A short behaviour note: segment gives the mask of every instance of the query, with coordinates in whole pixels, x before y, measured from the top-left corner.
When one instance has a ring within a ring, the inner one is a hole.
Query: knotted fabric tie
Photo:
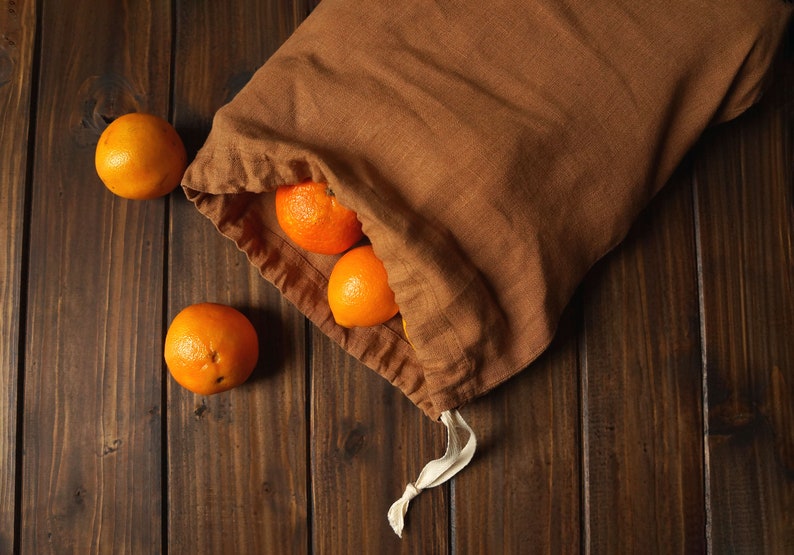
[[[476,449],[476,438],[474,433],[456,409],[441,413],[441,420],[447,429],[448,439],[446,452],[441,458],[431,461],[423,468],[415,482],[407,484],[405,490],[400,499],[393,503],[388,512],[388,519],[391,526],[397,535],[401,538],[404,525],[404,520],[410,501],[425,489],[437,486],[445,482],[454,476],[470,462]],[[468,439],[466,444],[462,447],[461,432],[468,432]]]

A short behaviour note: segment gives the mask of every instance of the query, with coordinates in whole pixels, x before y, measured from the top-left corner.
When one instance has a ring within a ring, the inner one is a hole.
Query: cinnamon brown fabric
[[[584,3],[561,0],[430,1],[324,0],[230,103],[217,112],[209,136],[185,175],[183,185],[189,200],[250,258],[251,263],[328,336],[396,386],[432,419],[477,397],[524,369],[548,346],[564,306],[590,267],[623,238],[634,220],[707,126],[737,116],[758,99],[793,6],[778,0],[590,0]],[[416,351],[403,338],[399,318],[379,327],[348,330],[335,325],[326,301],[326,280],[336,257],[308,254],[286,240],[274,217],[273,192],[277,186],[306,179],[328,183],[343,203],[356,211],[377,254],[383,260]]]

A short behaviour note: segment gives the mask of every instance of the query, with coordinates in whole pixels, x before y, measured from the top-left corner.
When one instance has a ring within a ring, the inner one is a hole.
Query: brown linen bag
[[[521,371],[548,346],[562,311],[588,269],[624,237],[632,223],[707,126],[737,116],[758,99],[793,8],[780,0],[593,0],[578,2],[559,0],[431,1],[324,0],[229,104],[218,110],[209,136],[182,181],[187,196],[317,328],[393,384],[433,420],[447,414],[447,427],[467,430],[455,409]],[[324,288],[335,258],[306,253],[287,240],[274,219],[273,191],[280,185],[307,179],[328,183],[342,203],[355,210],[386,270],[416,350],[405,341],[398,317],[384,326],[348,330],[333,323]]]

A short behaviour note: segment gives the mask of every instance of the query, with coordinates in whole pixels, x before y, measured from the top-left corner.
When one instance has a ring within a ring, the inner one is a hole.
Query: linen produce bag
[[[187,196],[316,327],[399,389],[431,419],[441,419],[450,430],[448,452],[438,465],[429,465],[389,515],[399,534],[408,500],[422,489],[447,479],[471,458],[475,439],[456,409],[523,370],[548,346],[565,305],[590,267],[623,239],[634,220],[707,127],[739,115],[759,98],[792,12],[792,4],[779,0],[514,0],[382,1],[324,0],[230,102],[217,111],[209,136],[185,174],[183,185]],[[374,328],[345,329],[334,323],[326,298],[327,279],[336,257],[309,254],[287,240],[275,220],[274,189],[308,179],[328,183],[341,202],[358,213],[363,229],[386,268],[415,350],[404,338],[399,318]],[[470,435],[464,448],[459,431]]]

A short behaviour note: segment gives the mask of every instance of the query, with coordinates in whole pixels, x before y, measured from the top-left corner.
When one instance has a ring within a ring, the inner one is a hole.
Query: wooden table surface
[[[0,296],[0,553],[485,553],[794,553],[794,47],[790,46],[774,85],[761,104],[734,121],[709,131],[621,244],[592,270],[569,306],[554,344],[541,359],[505,385],[461,410],[480,438],[472,464],[449,484],[427,491],[413,502],[402,541],[388,527],[385,512],[426,462],[444,453],[444,428],[426,418],[398,391],[319,334],[178,191],[166,198],[143,202],[118,199],[105,190],[95,173],[92,153],[106,122],[128,111],[149,111],[171,119],[193,154],[206,138],[214,112],[235,94],[317,3],[309,0],[79,2],[8,0],[0,13]],[[162,361],[162,340],[171,317],[185,305],[206,300],[232,304],[250,316],[262,336],[262,358],[252,380],[234,391],[207,398],[191,394],[172,382]]]

